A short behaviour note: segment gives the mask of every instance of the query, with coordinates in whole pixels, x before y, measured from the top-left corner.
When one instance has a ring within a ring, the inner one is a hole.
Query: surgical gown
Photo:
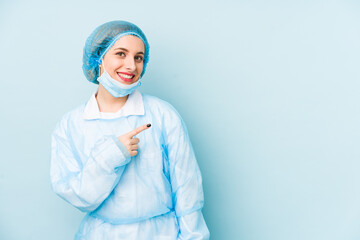
[[[100,112],[94,94],[88,102],[64,115],[56,127],[52,135],[51,169],[50,171],[52,188],[59,196],[80,210],[87,213],[82,222],[74,239],[98,240],[135,239],[209,239],[209,233],[201,211],[204,202],[201,176],[189,138],[186,128],[180,116],[172,106],[161,99],[135,91],[129,97],[124,106],[116,113],[106,113]],[[138,154],[132,158],[117,137],[147,123],[151,123],[152,127],[135,136],[140,138]]]

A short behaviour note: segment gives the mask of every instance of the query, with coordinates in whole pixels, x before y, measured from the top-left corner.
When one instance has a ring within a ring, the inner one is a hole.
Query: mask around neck
[[[97,79],[98,82],[102,84],[105,89],[114,97],[117,98],[126,96],[130,94],[141,85],[141,83],[140,79],[136,82],[129,85],[124,84],[112,78],[109,74],[105,69],[104,65],[104,61],[103,60],[102,64],[104,71]]]

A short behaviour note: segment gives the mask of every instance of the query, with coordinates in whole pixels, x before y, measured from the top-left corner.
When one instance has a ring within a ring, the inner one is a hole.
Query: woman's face
[[[102,63],[105,67],[106,70],[112,78],[124,84],[129,85],[139,80],[141,74],[143,69],[143,61],[145,50],[144,44],[141,39],[135,36],[131,35],[127,35],[122,37],[118,40],[115,43],[111,48],[105,55]],[[103,72],[103,66],[99,64],[100,72],[100,76]]]

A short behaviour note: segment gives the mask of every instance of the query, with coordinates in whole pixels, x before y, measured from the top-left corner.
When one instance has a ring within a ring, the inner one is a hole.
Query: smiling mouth
[[[126,82],[132,82],[132,81],[135,76],[134,74],[133,74],[117,73],[117,74],[121,79],[122,80]]]

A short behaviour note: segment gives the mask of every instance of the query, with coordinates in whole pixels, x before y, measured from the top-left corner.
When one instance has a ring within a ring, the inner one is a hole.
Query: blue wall
[[[360,3],[354,0],[334,1],[229,1],[67,1],[54,2],[46,1],[0,1],[1,136],[0,179],[0,239],[13,240],[17,239],[58,240],[71,239],[84,215],[51,192],[49,180],[50,135],[56,123],[63,114],[87,100],[96,88],[85,80],[81,70],[82,49],[86,38],[95,27],[107,21],[118,19],[132,21],[141,27],[148,37],[151,46],[150,61],[141,91],[158,96],[172,103],[182,115],[188,127],[203,175],[206,204],[203,211],[213,239],[270,240],[360,240],[360,113],[359,109],[360,97]]]

